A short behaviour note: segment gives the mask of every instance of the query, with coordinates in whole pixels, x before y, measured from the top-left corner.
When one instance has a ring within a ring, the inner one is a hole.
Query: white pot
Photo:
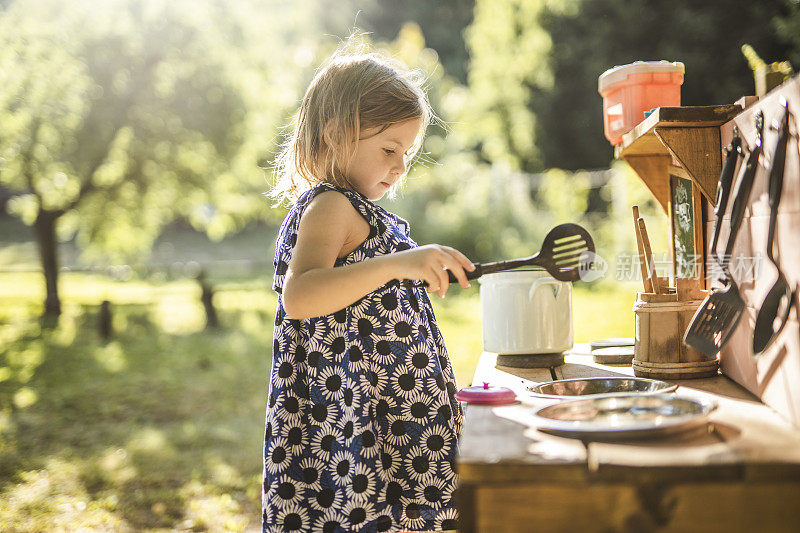
[[[557,281],[542,269],[522,269],[485,275],[479,278],[483,329],[483,346],[485,351],[507,354],[531,354],[558,353],[571,349],[573,342],[571,291],[571,283]]]

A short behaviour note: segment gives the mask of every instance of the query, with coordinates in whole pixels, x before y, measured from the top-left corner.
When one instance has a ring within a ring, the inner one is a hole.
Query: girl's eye
[[[394,154],[395,152],[395,150],[389,149],[384,149],[385,153],[388,155]]]

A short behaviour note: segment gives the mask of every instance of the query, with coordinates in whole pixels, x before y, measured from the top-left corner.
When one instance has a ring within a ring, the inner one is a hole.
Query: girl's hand
[[[399,279],[425,280],[428,284],[428,292],[436,292],[443,298],[450,284],[447,270],[453,273],[462,288],[469,288],[470,284],[466,277],[465,270],[472,271],[476,268],[473,263],[459,251],[451,247],[435,244],[430,244],[391,254]]]

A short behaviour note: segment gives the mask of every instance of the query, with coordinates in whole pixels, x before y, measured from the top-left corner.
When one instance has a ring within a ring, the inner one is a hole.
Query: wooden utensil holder
[[[668,293],[637,293],[637,299],[633,306],[635,317],[635,344],[632,364],[635,376],[657,379],[685,379],[709,377],[717,375],[719,366],[717,359],[709,359],[702,353],[683,343],[683,336],[694,314],[708,292],[699,288],[699,280],[689,279],[677,279],[676,288],[668,287]]]

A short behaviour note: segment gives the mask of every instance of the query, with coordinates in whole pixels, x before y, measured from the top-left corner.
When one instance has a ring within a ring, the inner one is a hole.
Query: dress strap
[[[296,240],[297,229],[301,218],[306,208],[315,197],[321,193],[333,190],[345,195],[353,206],[367,222],[370,228],[368,240],[382,237],[387,230],[386,224],[382,219],[383,210],[364,196],[356,191],[328,183],[322,182],[301,194],[282,225],[276,241],[274,262],[275,274],[273,281],[273,290],[280,293],[282,291],[284,279]]]
[[[361,194],[356,191],[325,182],[323,182],[308,191],[298,200],[298,206],[297,219],[298,221],[305,209],[316,196],[324,192],[333,190],[345,195],[353,206],[362,216],[366,220],[373,232],[378,233],[385,229],[385,225],[381,222],[379,214],[379,207]]]

